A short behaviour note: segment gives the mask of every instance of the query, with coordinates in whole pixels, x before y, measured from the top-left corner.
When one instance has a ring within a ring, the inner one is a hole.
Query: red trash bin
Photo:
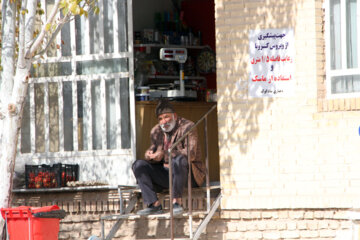
[[[7,225],[7,228],[10,240],[58,240],[59,226],[60,218],[56,218],[55,216],[51,216],[51,212],[62,211],[57,205],[52,205],[54,206],[49,206],[37,208],[26,206],[22,206],[15,208],[1,208],[1,214]],[[46,215],[46,213],[50,213],[50,216],[37,217],[38,214]]]

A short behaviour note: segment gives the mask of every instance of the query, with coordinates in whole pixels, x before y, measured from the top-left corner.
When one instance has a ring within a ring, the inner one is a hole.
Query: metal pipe
[[[207,126],[208,125],[207,116],[204,121],[205,122],[204,126],[205,130],[204,128],[205,148],[205,155],[206,173],[206,185],[207,203],[207,213],[209,213],[210,209],[210,187],[209,170],[209,152],[208,143]]]
[[[124,205],[123,201],[124,203],[123,196],[121,186],[118,186],[118,192],[120,200],[120,213],[121,215],[124,214],[123,203]]]
[[[189,225],[190,239],[192,239],[193,232],[192,227],[192,187],[191,180],[192,170],[190,158],[190,151],[188,146],[187,148],[187,152],[188,166],[189,169],[188,174],[188,202],[189,220]],[[187,135],[187,146],[189,145],[189,135]]]
[[[104,223],[105,225],[103,218],[101,221],[101,239],[104,240],[105,238],[105,230]]]
[[[171,151],[175,148],[175,146],[185,139],[185,138],[193,129],[199,125],[202,120],[206,118],[211,111],[215,109],[217,105],[215,105],[205,114],[204,115],[204,116],[197,121],[188,131],[171,146],[168,151],[170,152]]]
[[[171,152],[172,154],[172,149],[171,147],[168,151],[169,155],[169,184],[170,198],[169,202],[170,206],[170,220],[171,236],[171,240],[175,239],[174,238],[174,227],[173,210],[173,205],[172,203],[173,199],[172,176],[172,157]]]
[[[205,114],[181,137],[168,149],[169,159],[169,177],[170,207],[170,220],[171,240],[175,239],[174,238],[174,225],[173,206],[172,202],[173,198],[172,179],[172,156],[171,154],[173,149],[187,137],[188,138],[189,133],[195,128],[198,126],[201,121],[205,119],[205,133],[206,145],[205,143],[206,149],[206,167],[207,171],[206,175],[207,194],[208,201],[210,201],[210,193],[208,165],[208,161],[207,132],[207,116],[218,106],[216,105],[212,106],[209,111]],[[189,219],[192,223],[192,203],[191,198],[188,199],[190,199],[189,204]],[[191,172],[191,163],[189,153],[189,148],[187,150],[188,152],[189,172],[190,174]],[[190,186],[191,186],[191,175],[189,174],[188,179],[188,186],[189,186],[189,175],[190,177]],[[189,193],[189,197],[192,197],[191,194],[191,187],[189,187],[188,187],[190,195]],[[207,208],[207,212],[211,211],[210,210],[210,204],[208,204]],[[191,237],[192,235],[192,228],[191,230]]]

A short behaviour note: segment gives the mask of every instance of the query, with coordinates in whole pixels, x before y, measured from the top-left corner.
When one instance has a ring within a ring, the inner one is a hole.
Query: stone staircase
[[[219,183],[211,183],[208,187],[192,188],[191,199],[192,205],[190,208],[188,195],[184,195],[183,200],[184,213],[180,215],[171,217],[169,210],[170,200],[168,191],[157,194],[163,206],[165,213],[156,215],[142,216],[135,214],[136,210],[143,208],[143,204],[141,201],[141,194],[139,189],[135,186],[119,186],[118,190],[120,202],[120,214],[101,216],[101,240],[112,240],[118,231],[122,231],[121,227],[124,221],[164,221],[168,223],[171,221],[176,221],[175,228],[184,228],[184,220],[188,219],[187,233],[180,234],[180,237],[174,236],[169,236],[169,238],[166,233],[160,235],[167,237],[165,238],[153,238],[157,236],[148,236],[148,238],[136,238],[141,240],[154,239],[198,239],[217,210],[220,204],[221,195]],[[105,232],[105,225],[108,220],[114,223],[108,233]],[[197,220],[195,225],[196,229],[194,231],[194,219]],[[186,189],[185,193],[188,192]]]

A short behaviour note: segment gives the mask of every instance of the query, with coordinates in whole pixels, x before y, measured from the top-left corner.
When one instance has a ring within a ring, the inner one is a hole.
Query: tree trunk
[[[14,72],[15,62],[14,64],[15,34],[16,2],[4,1],[2,3],[2,33],[7,33],[2,35],[1,63],[3,71],[0,85],[0,194],[0,207],[8,207],[10,203],[12,176],[15,162],[7,160],[4,155],[7,136],[4,135],[9,133],[9,131],[5,131],[8,127],[6,113],[6,106],[8,106],[13,87]],[[3,239],[2,233],[6,222],[0,216],[0,239]]]
[[[14,64],[15,44],[15,29],[16,11],[16,7],[15,2],[3,1],[2,4],[2,27],[1,32],[7,34],[2,34],[1,64],[2,69],[0,81],[0,144],[0,148],[1,150],[3,136],[2,135],[4,127],[4,120],[5,110],[11,97],[11,92],[13,88],[13,83],[15,63]],[[7,79],[5,80],[1,79]]]
[[[85,5],[90,4],[89,9],[93,7],[93,3],[83,2],[82,8],[79,1],[76,2],[78,8],[73,9],[74,5],[69,5],[61,6],[68,9],[66,16],[54,23],[60,7],[60,0],[55,0],[52,11],[48,16],[48,18],[36,40],[33,39],[37,4],[38,0],[21,0],[22,5],[19,16],[18,57],[17,65],[14,72],[14,68],[16,17],[16,5],[19,1],[2,0],[2,27],[1,31],[2,35],[1,62],[2,70],[0,80],[0,208],[7,208],[11,206],[11,195],[13,174],[15,166],[15,162],[17,151],[17,144],[21,126],[22,114],[28,86],[30,68],[36,51],[40,48],[45,36],[49,34],[49,30],[48,25],[57,24],[56,30],[50,34],[50,41],[46,44],[49,46],[64,24],[73,16],[81,13],[84,9]],[[5,223],[4,219],[0,216],[0,240],[4,239],[5,235],[3,231]],[[68,10],[75,10],[73,12]]]
[[[2,118],[0,125],[2,128],[1,136],[0,155],[0,208],[5,208],[10,207],[13,175],[15,165],[18,137],[20,132],[23,106],[26,96],[29,77],[29,73],[31,66],[31,59],[25,59],[27,49],[25,44],[32,40],[33,34],[34,22],[36,11],[36,0],[28,0],[26,6],[22,6],[28,10],[28,14],[20,14],[19,39],[19,53],[15,77],[13,70],[2,75],[1,96],[6,93],[7,99],[1,99],[2,115],[0,118]],[[16,10],[8,5],[4,18],[3,24],[13,24],[11,19],[14,17]],[[3,45],[2,52],[7,52],[4,47],[15,46],[15,39],[9,38],[3,38]],[[3,69],[13,69],[14,61],[6,61],[2,60]],[[0,217],[0,230],[2,230],[6,221]],[[4,232],[0,231],[0,239],[4,238]],[[15,24],[9,27],[15,32]],[[4,1],[9,4],[16,1]]]
[[[17,71],[17,75],[15,78],[15,83],[13,97],[15,104],[10,104],[4,123],[3,139],[1,147],[0,170],[0,207],[9,207],[11,202],[11,195],[13,174],[15,165],[16,152],[17,148],[17,142],[21,126],[21,119],[23,107],[24,99],[26,95],[27,87],[27,83],[22,82],[28,78],[28,69],[22,69]],[[3,220],[1,220],[0,229],[4,224]]]

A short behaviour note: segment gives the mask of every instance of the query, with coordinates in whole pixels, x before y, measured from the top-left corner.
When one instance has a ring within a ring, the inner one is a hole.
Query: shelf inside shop
[[[150,87],[150,91],[153,91],[155,89],[174,89],[174,88],[179,86],[179,84],[177,83],[155,83],[147,85]],[[195,87],[197,87],[192,84],[185,84],[185,88],[187,89],[191,89]]]
[[[162,44],[150,43],[148,44],[134,44],[134,47],[149,47],[164,48],[162,47],[171,48],[181,48],[194,49],[198,49],[211,48],[207,45],[200,45],[202,46],[196,45],[176,45],[174,44],[170,45]]]
[[[179,76],[167,75],[149,75],[148,78],[153,79],[179,79]],[[206,78],[202,76],[185,76],[184,79],[187,80],[191,79],[194,80],[206,80]]]

